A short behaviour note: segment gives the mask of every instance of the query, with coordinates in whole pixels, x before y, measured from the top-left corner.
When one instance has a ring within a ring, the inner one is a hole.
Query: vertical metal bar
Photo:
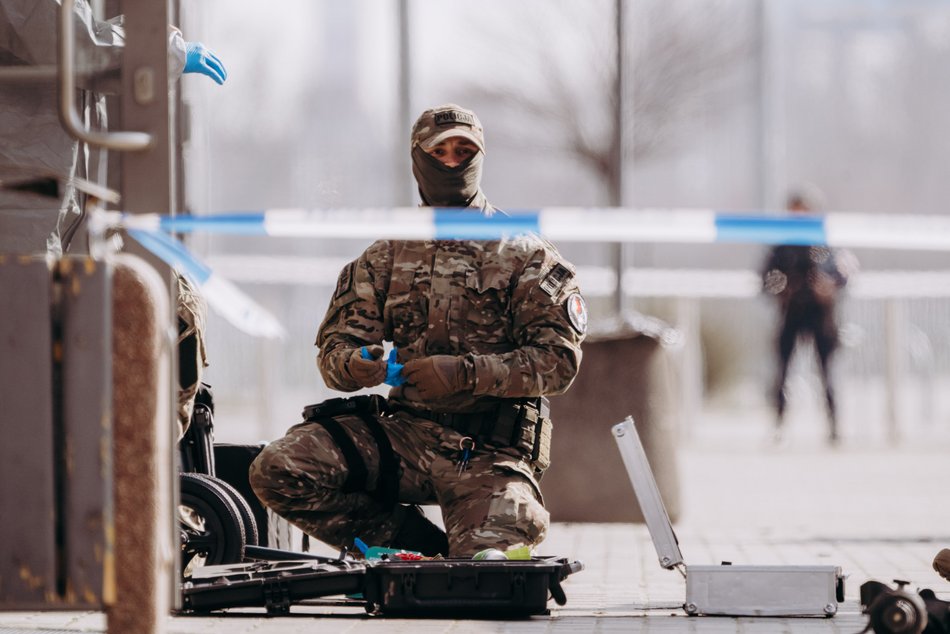
[[[701,322],[700,299],[693,297],[680,297],[675,300],[676,328],[682,333],[683,345],[680,355],[680,369],[682,398],[680,410],[678,414],[678,437],[687,439],[692,431],[693,423],[700,415],[703,393],[703,364],[701,340]]]
[[[768,209],[771,202],[770,195],[770,136],[768,132],[771,103],[768,78],[767,74],[769,70],[768,57],[770,53],[768,14],[769,10],[768,1],[754,3],[755,21],[758,28],[758,54],[756,58],[756,71],[754,80],[758,99],[756,111],[756,127],[755,131],[758,151],[757,174],[758,200],[763,209]]]
[[[47,601],[56,599],[56,546],[54,536],[54,502],[52,377],[51,274],[45,258],[0,256],[0,407],[0,422],[4,437],[0,445],[0,509],[4,509],[0,532],[0,609],[39,609],[49,606]]]
[[[614,143],[614,154],[613,158],[614,182],[612,187],[610,204],[622,208],[624,200],[624,155],[625,151],[624,114],[624,71],[625,44],[624,33],[624,0],[615,0],[615,28],[616,48],[614,94],[614,127],[617,138]],[[623,275],[626,268],[626,244],[619,242],[612,247],[614,259],[614,269],[616,273],[615,298],[615,313],[622,317],[625,304],[624,300]]]
[[[72,137],[93,146],[128,151],[137,151],[147,148],[153,140],[148,134],[140,132],[115,132],[107,133],[91,130],[86,127],[75,106],[75,63],[75,36],[73,26],[73,8],[75,0],[61,0],[58,18],[58,112],[61,126]]]
[[[616,0],[615,11],[616,62],[614,113],[614,124],[617,137],[615,149],[615,161],[616,179],[615,190],[611,204],[622,208],[625,199],[624,188],[625,135],[625,76],[625,16],[624,5],[627,0]]]
[[[111,441],[112,390],[110,317],[110,276],[108,267],[87,257],[68,257],[58,263],[60,285],[62,360],[62,434],[57,440],[63,448],[63,509],[66,520],[63,533],[64,565],[66,582],[65,603],[75,608],[100,609],[106,596],[111,592],[111,584],[104,572],[112,566]]]
[[[158,2],[123,1],[126,35],[122,72],[121,126],[125,129],[141,130],[150,135],[153,145],[146,151],[123,154],[121,164],[121,184],[124,211],[135,213],[175,213],[173,193],[175,189],[172,150],[174,139],[173,115],[168,76],[168,47],[169,3],[165,0]]]
[[[190,122],[187,116],[186,108],[179,82],[171,81],[169,88],[170,113],[171,117],[170,126],[174,132],[170,148],[171,158],[173,164],[172,173],[174,178],[171,183],[175,214],[186,212],[184,156],[182,150],[183,145],[190,141]],[[180,4],[178,0],[170,0],[170,23],[177,25],[181,23],[181,15]]]
[[[408,143],[401,142],[409,137],[408,123],[411,119],[411,94],[412,84],[411,61],[411,47],[409,17],[409,0],[397,0],[397,13],[398,35],[397,39],[398,55],[398,86],[397,113],[394,156],[394,176],[393,180],[395,189],[394,204],[408,207],[412,205],[414,180],[408,168]]]
[[[906,322],[901,304],[899,299],[886,299],[885,304],[885,335],[886,383],[885,387],[886,399],[886,423],[889,439],[893,442],[899,441],[900,436],[901,408],[902,407],[901,386],[903,378]]]
[[[787,102],[785,95],[786,67],[787,34],[791,26],[789,3],[772,0],[766,0],[758,5],[760,21],[760,58],[758,82],[760,89],[760,115],[759,136],[761,196],[766,209],[779,209],[785,197],[787,181],[785,158],[787,141],[787,122],[783,112]]]
[[[172,593],[174,552],[172,508],[175,493],[172,478],[173,385],[178,382],[170,380],[174,359],[168,365],[160,361],[158,351],[149,348],[152,357],[139,360],[143,378],[147,373],[154,380],[138,388],[146,392],[136,404],[124,402],[133,397],[127,363],[123,381],[115,380],[115,456],[116,602],[107,615],[109,632],[140,632],[147,634],[163,631],[169,607],[178,596]],[[174,13],[171,0],[148,1],[122,0],[121,5],[126,32],[126,40],[121,77],[121,127],[145,131],[152,137],[152,144],[146,151],[121,155],[120,178],[123,207],[126,212],[176,214],[176,93],[168,78],[168,34]],[[139,311],[123,305],[123,320],[135,320],[132,324],[116,319],[113,327],[123,326],[127,337],[137,329],[144,333],[155,327],[167,335],[172,329],[174,314],[170,301],[172,280],[169,269],[150,256],[145,257],[164,277],[166,297],[154,297],[156,290],[142,292],[152,307],[160,306],[157,324],[152,323],[155,317],[146,305]],[[150,409],[163,414],[145,419],[138,426],[124,424],[130,411],[118,412],[119,407],[142,407],[144,403],[153,403],[156,395],[160,402]],[[131,359],[135,351],[118,347],[118,340],[112,357],[117,364],[122,354]],[[130,292],[137,288],[135,279],[126,278]],[[114,330],[114,337],[121,337],[121,332]],[[123,304],[114,297],[114,305]]]

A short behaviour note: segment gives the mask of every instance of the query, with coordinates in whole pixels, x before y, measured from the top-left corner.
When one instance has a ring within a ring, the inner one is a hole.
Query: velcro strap
[[[550,460],[551,440],[553,425],[550,418],[543,417],[539,417],[536,426],[534,443],[531,453],[531,459],[537,469],[543,471],[550,466]]]
[[[375,496],[382,506],[388,510],[393,508],[398,500],[399,483],[398,458],[393,450],[392,445],[385,430],[374,415],[368,412],[362,412],[358,414],[370,431],[376,443],[379,455],[379,471]]]
[[[366,487],[368,471],[365,463],[355,444],[338,421],[330,417],[318,417],[310,420],[323,426],[331,436],[342,453],[348,468],[348,474],[341,488],[342,492],[366,491]]]

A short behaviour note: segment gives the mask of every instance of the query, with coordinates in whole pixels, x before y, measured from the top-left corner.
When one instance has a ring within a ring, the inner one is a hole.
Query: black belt
[[[389,411],[404,411],[416,417],[432,421],[476,439],[480,445],[489,444],[498,447],[513,447],[519,450],[534,463],[539,472],[545,470],[550,463],[550,440],[552,425],[549,416],[549,405],[545,397],[534,399],[514,399],[502,401],[492,410],[480,412],[460,413],[443,413],[410,407],[390,400]]]
[[[416,417],[426,419],[468,435],[479,436],[490,432],[497,414],[497,409],[482,412],[460,413],[445,413],[415,408],[394,402],[390,402],[390,410],[403,411]]]

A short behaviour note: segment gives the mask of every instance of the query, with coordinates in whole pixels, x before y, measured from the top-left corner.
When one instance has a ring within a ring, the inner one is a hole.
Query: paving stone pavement
[[[816,418],[803,417],[780,446],[770,443],[762,412],[706,412],[683,443],[679,456],[684,511],[675,528],[687,564],[714,564],[726,559],[736,564],[816,564],[840,566],[846,575],[846,598],[833,618],[687,617],[682,609],[686,589],[680,573],[661,569],[646,526],[629,524],[555,524],[540,551],[583,561],[586,568],[565,581],[566,606],[551,604],[551,615],[520,620],[400,619],[368,616],[360,608],[299,605],[287,617],[267,618],[256,610],[232,610],[226,615],[168,618],[168,634],[299,634],[317,632],[642,632],[859,633],[867,624],[858,602],[859,585],[870,578],[890,583],[895,577],[910,580],[913,588],[931,587],[942,598],[950,600],[950,586],[931,569],[932,558],[940,548],[950,546],[950,459],[950,420],[909,423],[899,443],[877,430],[853,430],[837,448],[826,447]],[[20,633],[105,632],[105,619],[101,613],[0,612],[0,634]],[[616,503],[634,504],[632,496]]]

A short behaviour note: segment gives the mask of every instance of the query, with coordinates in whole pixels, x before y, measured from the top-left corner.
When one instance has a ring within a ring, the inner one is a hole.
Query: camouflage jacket
[[[328,310],[317,336],[318,365],[328,387],[346,392],[360,389],[344,371],[345,360],[354,348],[390,340],[398,350],[398,363],[435,354],[470,355],[476,376],[474,391],[455,394],[435,402],[412,403],[397,386],[390,393],[390,398],[413,406],[448,412],[487,410],[502,399],[562,393],[571,385],[581,363],[581,345],[586,329],[586,310],[578,289],[573,266],[562,259],[554,246],[536,236],[523,236],[508,240],[482,241],[452,240],[406,241],[377,241],[342,270]]]

